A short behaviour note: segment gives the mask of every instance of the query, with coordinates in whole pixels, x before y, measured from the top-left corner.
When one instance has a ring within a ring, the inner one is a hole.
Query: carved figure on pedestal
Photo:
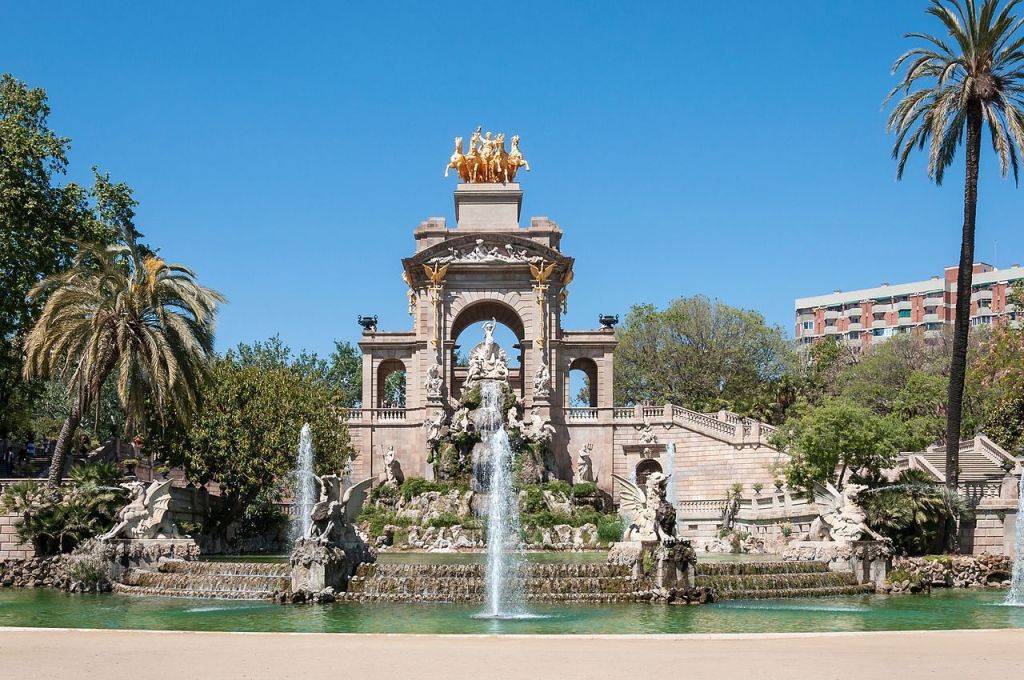
[[[529,437],[536,441],[549,442],[553,436],[555,431],[549,419],[541,415],[538,408],[534,407],[531,411],[531,416],[529,432]]]
[[[574,483],[585,483],[596,482],[597,480],[593,470],[593,463],[591,456],[594,447],[593,443],[587,442],[580,450],[578,454],[578,462],[575,476]]]
[[[644,489],[623,477],[613,473],[613,479],[620,484],[620,507],[632,520],[624,535],[624,541],[658,541],[663,545],[670,546],[676,543],[676,516],[675,509],[666,499],[669,477],[660,472],[653,472],[648,476]]]
[[[867,516],[865,511],[855,500],[858,494],[865,490],[867,486],[849,483],[840,491],[829,483],[815,486],[815,499],[825,510],[813,521],[809,532],[811,540],[860,541],[865,534],[876,540],[888,540],[867,526],[866,521]]]
[[[550,373],[546,362],[541,362],[535,374],[534,383],[534,398],[545,399],[549,397],[551,392]]]
[[[435,418],[427,418],[423,425],[426,431],[426,440],[429,448],[432,450],[443,435],[445,416],[444,412],[439,412]]]
[[[99,536],[99,540],[109,540],[118,538],[133,539],[176,538],[180,535],[171,518],[169,510],[171,499],[171,480],[153,482],[147,487],[143,482],[135,481],[120,485],[129,491],[130,501],[117,514],[118,523],[109,531]]]
[[[640,435],[639,440],[641,444],[657,444],[657,435],[653,432],[653,427],[649,419],[645,418],[643,426]]]
[[[469,356],[467,375],[464,385],[464,389],[469,389],[476,385],[480,380],[491,380],[508,381],[508,361],[506,353],[494,340],[493,333],[497,322],[493,319],[484,324],[484,341],[472,349]]]
[[[460,432],[468,430],[470,426],[469,411],[467,407],[464,406],[457,410],[452,417],[451,429],[456,432]]]
[[[518,410],[518,405],[514,405],[509,408],[506,417],[506,423],[507,429],[517,429],[522,430],[524,426],[524,422],[519,419]]]
[[[441,370],[441,366],[435,362],[428,368],[425,386],[426,396],[429,398],[440,398],[442,395],[442,388],[444,383]]]
[[[404,480],[404,476],[401,471],[400,465],[395,458],[395,450],[393,445],[390,445],[384,453],[383,458],[384,466],[382,483],[391,486],[399,486]]]

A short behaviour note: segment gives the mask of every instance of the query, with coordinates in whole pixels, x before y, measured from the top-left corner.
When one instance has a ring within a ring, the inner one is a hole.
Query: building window
[[[859,316],[854,316],[849,318],[849,320],[851,324],[857,324],[861,323],[861,317]]]
[[[907,309],[903,309],[905,310],[899,310],[898,314],[899,318],[904,319],[904,318],[909,319],[911,316],[911,310]]]
[[[972,326],[981,325],[988,325],[992,323],[992,316],[980,316],[975,318],[971,320]]]
[[[858,339],[860,336],[860,331],[852,331],[848,333],[848,337],[851,339]]]
[[[812,331],[813,333],[815,323],[812,319],[812,321],[804,321],[802,324],[802,329],[805,331]]]

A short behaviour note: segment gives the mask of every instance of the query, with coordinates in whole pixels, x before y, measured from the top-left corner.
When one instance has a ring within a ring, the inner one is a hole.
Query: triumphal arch
[[[501,349],[510,356],[507,380],[528,417],[550,425],[548,476],[567,480],[592,481],[613,496],[612,472],[633,478],[657,470],[673,475],[673,497],[681,504],[688,497],[703,504],[725,498],[730,485],[740,482],[769,485],[773,478],[768,468],[776,453],[766,444],[767,428],[729,413],[701,414],[671,405],[616,405],[613,400],[616,317],[602,317],[592,330],[570,330],[562,327],[573,281],[573,258],[561,250],[562,229],[547,217],[534,217],[522,225],[523,190],[515,178],[519,170],[529,168],[515,135],[507,152],[504,137],[475,131],[467,149],[459,137],[445,173],[456,172],[461,180],[454,190],[455,226],[440,218],[427,218],[413,232],[414,252],[401,261],[411,323],[408,330],[378,330],[375,318],[362,318],[362,405],[347,415],[354,448],[353,478],[386,474],[385,466],[397,466],[403,476],[434,477],[430,434],[452,418],[475,367],[458,360],[482,338],[461,336],[467,329],[492,320],[508,328],[517,342]],[[397,371],[405,374],[404,404],[388,398],[387,376]],[[580,369],[586,377],[586,395],[570,395],[569,373]]]

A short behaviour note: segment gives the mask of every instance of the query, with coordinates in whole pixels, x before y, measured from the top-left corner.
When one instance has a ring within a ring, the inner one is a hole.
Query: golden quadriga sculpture
[[[505,183],[514,182],[516,173],[521,166],[530,172],[530,167],[519,149],[519,135],[511,136],[511,150],[505,151],[505,133],[499,133],[495,136],[489,131],[482,135],[480,126],[471,134],[468,152],[464,152],[462,137],[455,137],[455,149],[444,172],[444,177],[448,176],[450,170],[455,169],[464,183]]]

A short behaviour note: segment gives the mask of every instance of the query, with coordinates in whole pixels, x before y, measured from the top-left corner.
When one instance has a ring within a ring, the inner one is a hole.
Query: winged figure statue
[[[816,484],[814,490],[815,499],[822,510],[817,518],[813,521],[809,532],[811,540],[859,541],[865,534],[876,540],[888,540],[866,525],[867,514],[855,499],[867,487],[862,485],[847,483],[841,491],[830,483]]]
[[[177,538],[179,534],[171,518],[170,509],[172,480],[161,481],[153,481],[148,487],[143,483],[135,480],[121,485],[129,491],[130,501],[117,514],[117,524],[109,531],[99,536],[99,540],[110,540],[118,538],[134,539]]]
[[[531,263],[530,263],[529,267],[532,275],[540,285],[546,283],[552,274],[557,264],[558,263],[553,262],[547,265],[542,261],[539,267]]]
[[[340,546],[358,540],[355,531],[355,523],[372,484],[373,478],[366,479],[350,487],[342,493],[342,479],[337,475],[326,475],[315,479],[320,489],[319,501],[312,508],[310,526],[307,537],[326,543],[332,543]]]
[[[643,488],[615,473],[612,478],[620,484],[620,508],[630,519],[630,523],[622,540],[644,542],[657,541],[664,545],[673,545],[676,541],[676,515],[674,507],[666,500],[667,484],[670,477],[658,472],[654,472],[649,475]]]

